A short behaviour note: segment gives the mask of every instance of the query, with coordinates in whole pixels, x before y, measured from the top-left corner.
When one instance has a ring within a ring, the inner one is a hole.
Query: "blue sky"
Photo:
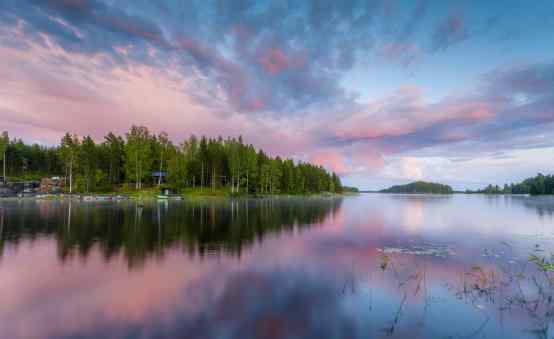
[[[346,183],[372,189],[418,179],[441,181],[462,188],[519,180],[554,167],[554,4],[550,1],[356,1],[160,1],[58,0],[3,0],[0,4],[0,74],[6,83],[0,91],[0,128],[27,141],[54,145],[65,131],[100,138],[109,131],[122,133],[132,124],[144,124],[156,131],[166,131],[177,142],[191,134],[238,135],[273,154],[319,163],[339,173]]]

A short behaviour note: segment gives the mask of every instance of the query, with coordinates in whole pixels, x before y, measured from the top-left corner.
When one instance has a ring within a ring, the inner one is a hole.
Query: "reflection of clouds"
[[[96,327],[131,326],[144,323],[151,316],[169,315],[178,307],[193,308],[197,306],[189,296],[183,296],[183,289],[213,270],[219,272],[225,272],[225,259],[218,262],[183,262],[182,253],[166,255],[163,260],[146,263],[140,271],[128,271],[124,258],[120,256],[105,262],[98,250],[92,252],[85,263],[76,259],[62,264],[57,259],[54,243],[46,240],[40,240],[32,244],[26,243],[19,250],[3,260],[0,269],[0,288],[2,299],[0,306],[0,338],[61,338],[82,333],[94,333]]]
[[[424,203],[420,200],[415,200],[408,203],[403,210],[404,220],[403,224],[406,231],[410,233],[414,233],[418,231],[424,221]]]
[[[61,263],[56,254],[56,239],[45,239],[41,233],[34,242],[25,239],[19,246],[8,243],[0,263],[0,338],[151,338],[353,338],[385,338],[383,327],[390,325],[405,292],[406,303],[393,338],[463,337],[481,325],[473,307],[458,300],[445,288],[445,283],[464,284],[464,274],[478,264],[485,270],[503,274],[499,267],[513,256],[499,241],[508,237],[504,229],[521,220],[528,220],[522,227],[534,229],[541,221],[525,203],[548,205],[548,200],[515,197],[499,199],[499,203],[489,203],[492,198],[479,196],[457,196],[447,197],[373,195],[346,199],[341,208],[315,214],[317,226],[300,232],[274,232],[242,253],[240,259],[224,252],[217,256],[197,257],[183,253],[178,243],[165,244],[165,254],[151,257],[138,269],[130,270],[123,252],[105,259],[98,244],[91,246],[86,261],[76,255]],[[391,265],[384,273],[380,268],[383,255],[377,248],[416,246],[424,243],[452,245],[457,253],[446,258],[389,252]],[[505,338],[521,338],[521,333],[511,330],[524,315],[510,313]],[[145,208],[142,228],[157,231],[157,215]],[[496,245],[496,250],[506,251],[505,258],[481,257],[481,249]],[[499,324],[491,319],[485,337],[499,337]],[[429,312],[425,313],[425,299],[431,300]],[[498,310],[482,310],[494,316]],[[170,217],[160,208],[161,218]],[[411,230],[417,224],[417,237]],[[53,209],[42,216],[57,212]],[[148,224],[152,216],[156,223]],[[420,284],[424,275],[426,284]]]
[[[270,273],[256,272],[247,272],[236,274],[229,278],[221,294],[203,307],[197,314],[188,319],[173,333],[174,337],[185,338],[219,338],[223,332],[226,338],[294,338],[356,337],[351,320],[340,312],[341,301],[338,287],[334,281],[302,272],[286,271],[275,271]]]

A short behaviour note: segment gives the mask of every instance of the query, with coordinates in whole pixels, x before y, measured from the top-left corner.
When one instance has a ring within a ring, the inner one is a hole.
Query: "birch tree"
[[[66,176],[69,175],[69,194],[73,193],[73,173],[77,163],[78,158],[79,148],[80,142],[77,136],[67,133],[62,139],[60,149],[60,156],[63,162],[66,169]]]
[[[152,160],[151,153],[150,133],[146,127],[142,126],[132,126],[131,130],[126,134],[127,142],[125,147],[126,163],[126,173],[128,179],[134,178],[135,182],[135,189],[143,189],[142,181],[148,174],[151,169]]]
[[[159,169],[160,175],[158,179],[158,187],[161,186],[162,180],[162,176],[161,174],[163,170],[164,166],[164,161],[166,161],[167,157],[168,147],[170,146],[170,142],[168,136],[166,132],[161,132],[158,136],[158,141],[160,149],[160,165]]]

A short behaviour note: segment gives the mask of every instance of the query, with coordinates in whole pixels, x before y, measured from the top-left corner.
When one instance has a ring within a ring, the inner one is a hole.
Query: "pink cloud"
[[[275,48],[270,48],[259,60],[261,65],[265,68],[267,72],[274,75],[289,67],[289,60],[286,54],[282,50]]]
[[[0,90],[0,130],[8,130],[12,136],[31,142],[57,144],[65,132],[75,133],[81,136],[90,135],[100,142],[109,131],[124,134],[133,123],[147,126],[154,132],[166,131],[178,143],[192,134],[214,136],[243,136],[244,140],[275,156],[288,157],[305,154],[314,148],[313,132],[304,127],[302,117],[251,116],[243,114],[236,114],[232,108],[238,102],[254,110],[263,109],[267,104],[265,96],[248,96],[248,89],[242,78],[243,73],[236,69],[234,64],[228,63],[212,50],[193,40],[184,38],[179,41],[180,46],[198,57],[217,65],[227,77],[225,81],[233,91],[229,92],[211,90],[204,77],[196,72],[182,74],[178,64],[169,63],[164,69],[128,61],[125,66],[107,69],[103,66],[110,57],[103,55],[90,56],[67,52],[53,44],[46,46],[31,43],[28,50],[24,51],[0,46],[3,61],[0,65],[0,72],[5,84]],[[71,60],[71,64],[54,62],[59,58]]]
[[[340,175],[348,174],[351,170],[349,166],[347,165],[345,156],[336,151],[328,150],[326,151],[318,151],[310,156],[310,162],[320,165]]]
[[[384,167],[385,163],[382,151],[368,145],[361,145],[354,148],[352,155],[352,162],[359,166],[363,166],[365,171],[374,172],[380,170]]]
[[[298,55],[287,55],[281,48],[268,48],[268,49],[262,53],[258,60],[260,64],[266,71],[272,75],[275,75],[287,69],[301,67],[306,63],[305,56],[300,54]]]
[[[497,108],[491,103],[479,100],[446,98],[436,103],[426,103],[422,92],[418,87],[403,87],[392,95],[383,99],[367,103],[365,110],[353,114],[348,118],[332,127],[333,132],[337,137],[349,139],[375,139],[407,135],[437,125],[453,122],[469,125],[478,124],[493,119]]]

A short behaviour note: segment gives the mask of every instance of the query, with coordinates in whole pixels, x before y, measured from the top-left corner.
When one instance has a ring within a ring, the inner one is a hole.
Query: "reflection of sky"
[[[549,209],[545,200],[523,197],[450,196],[437,197],[388,195],[364,195],[359,197],[346,198],[338,211],[329,215],[322,225],[301,232],[275,234],[243,252],[240,258],[223,256],[194,258],[177,249],[169,249],[165,256],[151,258],[139,269],[130,270],[122,255],[105,260],[95,248],[86,258],[75,257],[62,263],[58,260],[56,241],[50,238],[26,239],[19,244],[4,244],[4,252],[0,260],[0,324],[0,338],[123,338],[128,337],[195,338],[319,338],[323,337],[374,338],[391,333],[394,338],[439,338],[475,335],[491,338],[533,338],[521,329],[534,326],[525,313],[516,311],[506,315],[511,321],[499,322],[497,306],[481,302],[471,304],[454,297],[451,287],[460,285],[463,274],[478,264],[486,271],[494,270],[501,276],[500,267],[520,266],[537,243],[545,249],[552,238],[553,214],[539,215],[539,209]],[[385,248],[402,247],[426,243],[446,245],[456,253],[446,258],[405,254],[390,254],[390,266],[385,273],[379,269]],[[42,203],[41,212],[55,213]],[[401,304],[401,313],[394,322]]]

